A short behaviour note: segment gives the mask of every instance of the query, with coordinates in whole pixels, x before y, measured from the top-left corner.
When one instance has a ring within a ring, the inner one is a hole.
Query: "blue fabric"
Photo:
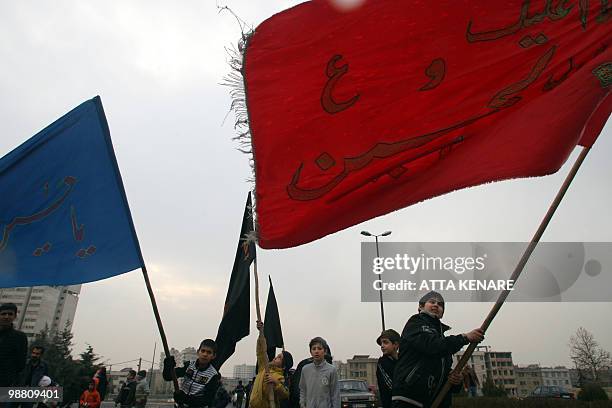
[[[108,127],[100,99],[96,97],[79,106],[0,159],[0,287],[47,285],[65,285],[94,281],[127,272],[142,267],[142,258],[110,138]]]

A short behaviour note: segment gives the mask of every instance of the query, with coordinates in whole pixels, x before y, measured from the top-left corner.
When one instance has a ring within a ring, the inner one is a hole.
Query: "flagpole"
[[[156,320],[162,343],[166,357],[171,356],[167,340],[161,319],[154,294],[151,285],[146,267],[143,260],[142,264],[142,268],[141,268],[149,296],[153,310],[154,315]],[[179,391],[179,386],[175,371],[173,368],[171,371],[173,385],[175,391]]]
[[[259,282],[257,268],[257,257],[255,257],[253,262],[254,264],[255,291],[256,308],[257,320],[262,322],[261,314],[259,296]],[[274,390],[272,384],[267,384],[269,407],[271,408],[275,408]],[[266,377],[269,373],[269,367],[267,353],[267,346],[264,354],[266,355],[265,359],[264,370]],[[264,338],[263,329],[259,329],[259,335]]]
[[[523,254],[509,280],[516,282],[547,227],[584,160],[591,148],[585,146],[580,153],[550,206],[528,246]],[[485,333],[488,328],[501,308],[510,292],[510,290],[505,290],[500,293],[498,298],[491,310],[480,327]],[[454,371],[460,372],[472,354],[478,344],[471,342],[454,369]],[[430,408],[437,408],[451,388],[451,384],[447,381],[434,401]]]

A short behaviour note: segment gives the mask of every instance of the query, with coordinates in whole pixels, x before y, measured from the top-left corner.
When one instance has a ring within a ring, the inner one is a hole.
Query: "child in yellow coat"
[[[265,366],[267,362],[267,347],[266,340],[263,334],[263,323],[259,320],[256,325],[260,333],[257,342],[256,350],[257,358],[258,371],[253,384],[249,402],[249,408],[270,408],[268,386],[271,383],[274,392],[275,408],[279,408],[279,402],[289,398],[289,391],[285,384],[285,376],[287,372],[293,365],[293,358],[289,352],[284,351],[276,356],[273,360],[268,363],[269,372],[266,376],[265,370]]]

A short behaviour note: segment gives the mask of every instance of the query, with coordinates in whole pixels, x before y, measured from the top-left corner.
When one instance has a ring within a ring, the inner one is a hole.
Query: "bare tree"
[[[586,378],[590,378],[594,383],[598,381],[598,372],[609,367],[612,363],[611,356],[609,352],[601,348],[591,333],[582,327],[579,327],[574,335],[570,337],[569,345],[570,349],[570,356],[576,367],[581,377]]]

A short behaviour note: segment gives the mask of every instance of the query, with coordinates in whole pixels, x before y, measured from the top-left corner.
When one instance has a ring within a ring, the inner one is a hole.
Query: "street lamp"
[[[380,258],[379,249],[379,242],[378,238],[380,237],[389,236],[393,231],[386,231],[380,234],[373,234],[367,231],[361,231],[361,234],[365,236],[371,237],[371,236],[375,237],[376,249],[376,254],[377,258]],[[379,291],[381,315],[382,327],[383,332],[385,329],[384,309],[383,302],[382,287]],[[382,273],[379,277],[382,284]]]

